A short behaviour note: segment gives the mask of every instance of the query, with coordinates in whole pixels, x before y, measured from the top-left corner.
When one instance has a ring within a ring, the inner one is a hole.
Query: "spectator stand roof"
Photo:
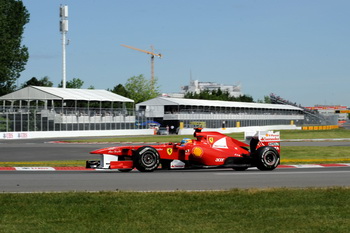
[[[42,101],[51,100],[66,100],[89,101],[95,101],[118,102],[134,102],[134,100],[119,95],[106,90],[82,89],[61,88],[51,87],[29,86],[16,91],[0,97],[0,100],[5,100],[9,101],[20,100],[28,101],[33,100],[44,100]]]
[[[274,104],[259,103],[243,102],[223,101],[211,100],[193,99],[175,98],[163,97],[159,97],[140,103],[136,104],[137,107],[142,106],[157,106],[176,105],[181,106],[179,105],[186,106],[207,106],[224,107],[247,108],[273,109],[290,110],[301,110],[303,109],[290,105]]]

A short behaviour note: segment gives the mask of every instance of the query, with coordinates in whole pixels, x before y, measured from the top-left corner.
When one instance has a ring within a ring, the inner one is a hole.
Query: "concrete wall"
[[[151,129],[141,129],[139,130],[108,130],[100,131],[96,130],[86,131],[43,131],[37,132],[39,131],[33,132],[1,132],[0,135],[0,139],[24,139],[45,138],[49,138],[72,137],[76,137],[99,136],[120,136],[153,135],[155,130]]]
[[[0,139],[23,139],[46,138],[74,137],[103,136],[127,136],[150,135],[154,135],[154,129],[141,129],[139,130],[122,130],[86,131],[52,131],[30,132],[0,132]],[[277,125],[273,126],[262,126],[230,128],[222,129],[224,128],[211,128],[203,129],[203,131],[215,131],[226,134],[230,133],[239,132],[245,132],[275,130],[301,130],[301,127],[297,127],[294,125]],[[190,128],[185,128],[179,130],[179,135],[191,135],[194,133],[194,129]]]
[[[214,131],[226,134],[230,133],[243,132],[261,131],[276,130],[301,130],[301,127],[297,127],[296,125],[275,125],[273,126],[260,126],[242,127],[228,128],[222,129],[224,128],[219,128],[213,129],[215,128],[205,128],[202,130],[203,132],[208,131]],[[194,130],[193,129],[185,128],[184,129],[180,129],[179,134],[180,135],[188,135],[193,134]]]

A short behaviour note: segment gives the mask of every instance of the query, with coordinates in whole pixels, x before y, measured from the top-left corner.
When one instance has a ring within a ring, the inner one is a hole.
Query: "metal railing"
[[[147,128],[147,125],[138,124],[141,122],[149,121],[142,114],[136,114],[135,109],[106,109],[100,108],[96,109],[90,108],[68,108],[48,109],[36,107],[25,108],[13,107],[0,107],[0,132],[14,132],[37,131],[60,131],[83,130],[108,130],[131,129],[142,129]]]

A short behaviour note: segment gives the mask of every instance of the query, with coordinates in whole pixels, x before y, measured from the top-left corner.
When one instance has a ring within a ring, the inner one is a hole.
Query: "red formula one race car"
[[[273,170],[280,164],[280,136],[279,132],[275,133],[271,131],[260,131],[245,139],[249,139],[249,145],[220,133],[216,132],[201,132],[201,128],[196,128],[194,135],[195,139],[186,138],[179,143],[169,143],[154,145],[138,145],[111,147],[100,149],[90,152],[92,154],[99,154],[102,160],[92,161],[86,161],[86,168],[107,169],[118,169],[119,171],[126,172],[136,169],[142,172],[151,172],[160,167],[164,169],[197,168],[221,168],[226,167],[241,171],[245,170],[250,167],[256,167],[261,170]]]

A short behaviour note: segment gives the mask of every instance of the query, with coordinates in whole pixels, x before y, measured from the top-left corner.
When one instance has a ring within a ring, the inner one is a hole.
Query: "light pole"
[[[60,8],[60,31],[62,34],[62,87],[65,88],[66,88],[66,44],[67,46],[66,39],[66,35],[68,31],[68,6],[66,5],[61,5]]]

